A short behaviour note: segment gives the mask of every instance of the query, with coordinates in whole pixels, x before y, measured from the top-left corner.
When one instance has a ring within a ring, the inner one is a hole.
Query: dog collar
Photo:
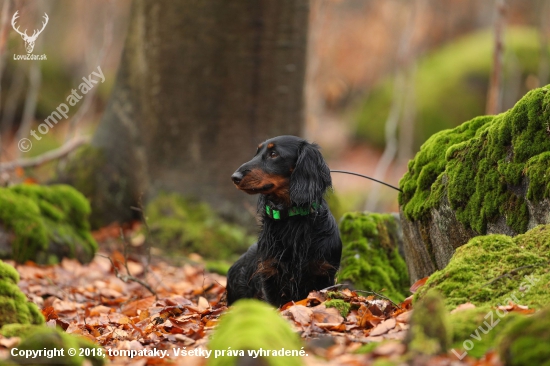
[[[277,210],[266,204],[266,214],[271,218],[275,220],[280,220],[287,217],[298,216],[306,216],[312,213],[317,211],[319,204],[315,202],[308,208],[304,207],[300,207],[294,206],[288,209],[282,210]]]

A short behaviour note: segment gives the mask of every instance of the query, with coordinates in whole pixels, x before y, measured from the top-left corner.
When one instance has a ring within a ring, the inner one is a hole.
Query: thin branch
[[[151,288],[149,284],[136,277],[129,274],[125,275],[121,274],[111,258],[110,257],[99,254],[98,255],[98,256],[103,257],[109,260],[113,267],[115,272],[116,277],[126,283],[129,281],[131,281],[135,282],[139,284],[145,288],[153,295],[157,298],[157,293]]]
[[[35,157],[22,159],[4,163],[0,163],[0,172],[13,170],[19,167],[24,168],[32,167],[36,167],[42,165],[46,163],[63,157],[81,145],[89,142],[90,138],[88,137],[79,137],[55,149],[47,152],[41,155]]]
[[[491,115],[497,114],[501,112],[502,106],[502,69],[504,49],[503,37],[505,22],[506,5],[505,0],[496,0],[496,16],[494,34],[494,42],[493,65],[486,105],[486,114]]]
[[[481,286],[485,287],[501,279],[506,277],[510,277],[513,275],[517,274],[519,271],[524,269],[538,267],[550,264],[550,260],[549,262],[546,262],[538,264],[527,265],[516,268],[511,271],[499,276]]]
[[[358,292],[372,294],[373,294],[386,300],[392,303],[392,304],[400,309],[402,309],[400,306],[387,297],[384,296],[378,293],[373,291],[359,290],[353,290],[351,291]]]

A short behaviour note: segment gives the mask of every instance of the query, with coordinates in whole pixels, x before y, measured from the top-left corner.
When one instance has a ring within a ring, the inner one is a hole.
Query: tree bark
[[[220,212],[233,217],[238,216],[250,222],[251,214],[242,215],[243,208],[255,199],[236,191],[229,179],[233,171],[253,156],[257,145],[267,138],[283,134],[300,135],[303,124],[303,102],[308,11],[308,0],[254,1],[250,0],[156,1],[134,0],[132,7],[131,18],[121,64],[113,92],[102,121],[92,141],[92,146],[103,153],[105,166],[91,179],[111,182],[100,186],[109,187],[109,205],[103,202],[100,214],[108,221],[123,221],[132,217],[131,205],[138,201],[141,194],[150,199],[160,191],[170,191],[207,201]]]

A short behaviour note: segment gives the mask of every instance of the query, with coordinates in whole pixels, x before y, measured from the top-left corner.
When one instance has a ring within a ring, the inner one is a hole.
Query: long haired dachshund
[[[257,244],[251,246],[229,270],[227,285],[227,300],[229,305],[241,298],[257,298],[262,299],[278,307],[290,301],[305,299],[311,290],[319,290],[334,285],[336,272],[340,264],[342,247],[337,224],[323,196],[332,183],[329,169],[316,145],[294,136],[280,136],[268,140],[260,144],[252,160],[244,164],[232,175],[232,179],[237,188],[249,194],[259,194],[258,207],[262,225]]]

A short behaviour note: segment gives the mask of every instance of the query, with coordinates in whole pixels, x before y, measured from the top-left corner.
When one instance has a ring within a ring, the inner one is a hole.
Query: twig
[[[392,303],[392,304],[400,309],[402,309],[400,306],[387,297],[384,296],[378,293],[373,291],[359,290],[353,290],[351,291],[358,292],[372,294],[373,294],[386,300]]]
[[[23,168],[39,166],[46,163],[63,157],[75,149],[79,146],[90,141],[89,137],[79,137],[55,149],[47,152],[41,155],[35,157],[22,159],[4,163],[0,163],[0,172],[13,170],[19,167]]]
[[[127,283],[128,281],[132,281],[137,283],[147,289],[150,293],[156,297],[157,297],[157,293],[151,288],[149,284],[132,275],[128,272],[128,274],[126,275],[121,274],[111,258],[110,257],[99,254],[97,255],[108,259],[112,265],[114,269],[116,277],[120,279],[124,282]],[[127,271],[127,264],[125,264]]]
[[[505,277],[511,277],[511,275],[514,275],[521,270],[529,268],[537,267],[546,265],[550,264],[550,260],[549,262],[544,262],[539,264],[535,264],[527,265],[516,268],[511,271],[499,276],[481,286],[485,287]]]

